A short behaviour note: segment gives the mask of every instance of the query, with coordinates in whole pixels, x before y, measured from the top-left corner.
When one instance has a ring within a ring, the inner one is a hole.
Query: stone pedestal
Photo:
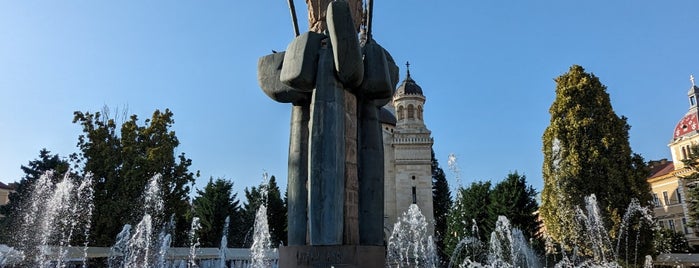
[[[385,248],[382,246],[342,245],[334,246],[287,246],[279,248],[279,266],[287,268],[310,268],[345,267],[382,268],[385,266]]]

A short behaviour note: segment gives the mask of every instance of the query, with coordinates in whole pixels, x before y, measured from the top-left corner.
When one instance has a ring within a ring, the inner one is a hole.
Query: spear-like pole
[[[373,38],[371,37],[372,31],[373,9],[373,0],[367,0],[367,40],[371,40]]]
[[[294,0],[288,0],[288,4],[290,9],[292,20],[292,22],[294,29],[295,36],[299,36],[300,34],[298,26],[297,18],[295,8],[293,1]]]

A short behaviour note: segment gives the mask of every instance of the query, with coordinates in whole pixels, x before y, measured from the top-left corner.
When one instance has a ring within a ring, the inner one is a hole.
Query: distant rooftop
[[[671,161],[666,160],[668,159],[661,159],[663,160],[654,161],[650,161],[649,164],[650,170],[651,168],[649,179],[658,177],[663,176],[668,174],[674,170],[674,163]]]

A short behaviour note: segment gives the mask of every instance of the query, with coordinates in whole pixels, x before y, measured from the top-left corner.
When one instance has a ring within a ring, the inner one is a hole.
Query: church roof
[[[397,89],[395,94],[398,95],[423,95],[423,92],[420,86],[411,78],[409,69],[407,69],[407,75],[405,79]],[[407,65],[409,68],[409,62]]]
[[[384,107],[382,107],[379,112],[379,119],[380,123],[385,124],[389,124],[394,126],[397,124],[397,120],[395,116],[387,109]]]
[[[696,109],[692,109],[678,122],[675,128],[673,135],[673,139],[676,139],[682,136],[693,133],[697,133],[699,129],[699,121],[698,114]]]
[[[699,110],[697,106],[697,96],[699,96],[699,87],[694,85],[694,79],[691,75],[692,85],[687,95],[690,97],[690,109],[677,124],[674,130],[673,136],[673,140],[676,140],[681,137],[688,135],[699,133]]]

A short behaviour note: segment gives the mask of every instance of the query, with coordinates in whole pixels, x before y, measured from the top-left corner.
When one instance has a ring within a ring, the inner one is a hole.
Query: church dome
[[[395,116],[389,110],[384,107],[382,107],[379,112],[379,119],[380,123],[385,124],[393,125],[394,127],[397,123],[397,120]]]
[[[396,91],[396,95],[423,95],[423,92],[421,87],[411,78],[410,74],[410,70],[408,68],[407,73],[407,75],[405,79],[397,89]]]
[[[682,136],[692,133],[696,133],[699,129],[699,119],[697,111],[693,110],[686,114],[677,124],[674,131],[673,135],[673,139],[676,139]]]
[[[688,94],[690,106],[689,110],[677,124],[674,130],[673,136],[673,140],[675,140],[686,135],[699,133],[699,111],[698,107],[699,91],[699,87],[694,85],[694,77],[690,75],[690,79],[692,82],[692,86],[689,91]]]

